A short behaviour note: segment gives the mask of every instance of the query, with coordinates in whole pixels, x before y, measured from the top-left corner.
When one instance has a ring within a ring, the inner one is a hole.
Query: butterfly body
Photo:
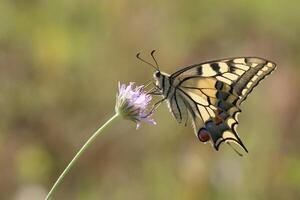
[[[195,134],[201,142],[211,141],[217,151],[221,143],[226,142],[235,142],[247,152],[246,148],[237,134],[238,116],[241,111],[240,106],[241,104],[257,84],[275,69],[276,65],[274,63],[261,58],[251,57],[240,57],[233,58],[217,60],[189,66],[179,70],[170,75],[166,73],[162,72],[158,69],[154,74],[155,83],[158,90],[163,97],[162,101],[166,100],[172,114],[178,122],[187,124],[188,119],[191,119]]]

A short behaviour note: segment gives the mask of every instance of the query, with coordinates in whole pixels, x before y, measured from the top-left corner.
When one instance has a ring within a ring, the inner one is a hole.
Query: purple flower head
[[[120,84],[120,81],[118,85],[119,89],[116,99],[116,102],[115,111],[120,115],[126,119],[133,121],[138,124],[137,125],[137,129],[139,128],[142,121],[146,122],[150,124],[157,124],[154,120],[150,118],[151,114],[149,116],[148,106],[150,102],[152,99],[151,95],[147,94],[144,90],[144,85],[135,87],[133,82],[132,82],[127,86],[124,84]]]

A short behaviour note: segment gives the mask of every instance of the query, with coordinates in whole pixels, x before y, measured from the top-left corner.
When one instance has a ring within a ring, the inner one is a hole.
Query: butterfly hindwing
[[[182,97],[183,101],[185,104],[188,111],[190,117],[192,121],[192,126],[193,124],[194,129],[198,129],[202,127],[200,126],[203,126],[204,119],[202,115],[201,114],[199,107],[200,107],[189,95],[182,90],[179,89],[178,92],[178,94]]]
[[[171,111],[171,112],[175,118],[178,122],[178,123],[182,123],[182,121],[184,121],[186,122],[188,118],[188,110],[187,106],[188,106],[184,101],[184,99],[177,93],[179,92],[175,92],[172,96],[169,102],[169,107]]]
[[[238,97],[228,92],[228,85],[223,84],[216,80],[214,85],[212,83],[210,89],[206,84],[204,89],[200,87],[191,87],[187,86],[179,89],[184,94],[183,96],[186,101],[193,105],[196,109],[198,118],[196,117],[192,118],[194,130],[196,135],[198,136],[200,130],[204,128],[209,132],[214,146],[217,150],[221,143],[225,141],[231,141],[235,142],[241,146],[247,151],[236,131],[236,128],[238,123],[237,118],[233,118],[240,112],[240,109],[235,105],[237,101]]]

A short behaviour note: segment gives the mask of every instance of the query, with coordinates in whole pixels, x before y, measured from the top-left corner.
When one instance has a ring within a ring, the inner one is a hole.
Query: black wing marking
[[[169,103],[169,107],[171,111],[171,112],[175,118],[178,122],[178,123],[182,123],[182,121],[185,121],[186,124],[188,117],[188,109],[185,102],[184,101],[180,95],[179,95],[175,92],[168,103]]]

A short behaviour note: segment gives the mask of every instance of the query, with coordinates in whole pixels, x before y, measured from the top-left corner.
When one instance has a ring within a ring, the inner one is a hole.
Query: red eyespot
[[[206,142],[210,140],[210,135],[208,131],[204,128],[201,128],[198,133],[198,137],[201,142]]]

